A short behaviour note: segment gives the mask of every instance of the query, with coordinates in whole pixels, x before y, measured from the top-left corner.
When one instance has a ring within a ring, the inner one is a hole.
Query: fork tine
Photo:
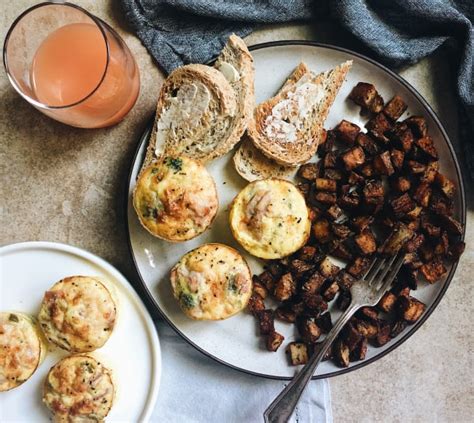
[[[372,262],[370,267],[362,279],[367,282],[373,279],[374,275],[376,275],[378,271],[379,271],[381,267],[386,261],[386,259],[382,257],[376,257]]]
[[[383,267],[379,273],[377,273],[375,280],[369,282],[369,284],[376,283],[383,281],[388,272],[390,271],[392,267],[398,256],[399,255],[394,255],[386,262],[386,266]]]
[[[383,294],[389,287],[393,281],[401,267],[404,261],[405,255],[404,253],[399,253],[398,258],[383,284],[379,290],[379,292]]]

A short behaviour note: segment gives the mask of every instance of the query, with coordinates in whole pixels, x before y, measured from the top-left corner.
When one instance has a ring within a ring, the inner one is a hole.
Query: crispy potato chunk
[[[305,365],[308,361],[308,349],[305,343],[299,342],[292,342],[288,345],[288,349],[290,360],[292,365]]]
[[[396,95],[384,106],[383,113],[392,120],[394,121],[398,120],[401,116],[406,110],[408,106],[407,105],[400,96]]]
[[[275,286],[274,293],[275,298],[280,301],[286,301],[294,295],[296,291],[296,283],[293,278],[291,273],[284,273],[277,282]]]
[[[338,139],[346,143],[346,144],[353,145],[360,131],[360,127],[355,124],[345,120],[342,120],[334,129]]]
[[[418,300],[413,297],[402,297],[404,296],[398,298],[398,306],[400,315],[407,323],[412,324],[416,322],[422,315],[426,308],[425,304]]]
[[[365,162],[365,154],[362,148],[357,146],[352,148],[341,156],[342,160],[345,166],[346,170],[351,170],[357,168]]]
[[[268,351],[276,352],[284,340],[284,336],[279,333],[275,331],[273,331],[268,335],[266,340],[266,344]]]

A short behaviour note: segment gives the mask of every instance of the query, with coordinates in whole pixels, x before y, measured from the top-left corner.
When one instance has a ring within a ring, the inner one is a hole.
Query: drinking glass
[[[113,125],[122,120],[134,105],[138,96],[140,82],[138,68],[130,51],[118,34],[106,23],[77,5],[64,2],[44,2],[30,8],[24,12],[14,21],[7,34],[4,44],[3,55],[4,65],[10,82],[20,95],[41,112],[56,120],[72,126],[84,128],[98,128]]]

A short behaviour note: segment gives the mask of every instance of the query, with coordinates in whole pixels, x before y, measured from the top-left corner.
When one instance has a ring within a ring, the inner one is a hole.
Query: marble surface
[[[141,74],[141,92],[137,103],[125,120],[114,127],[100,130],[83,130],[71,128],[47,118],[23,101],[9,84],[4,72],[0,70],[0,244],[30,240],[39,240],[63,242],[84,248],[108,260],[130,279],[137,277],[128,251],[124,210],[127,175],[140,133],[153,112],[163,75],[139,41],[126,26],[113,0],[75,0],[79,4],[109,23],[119,32],[135,55]],[[474,222],[472,184],[467,181],[468,201],[467,251],[462,258],[452,283],[441,303],[428,320],[409,340],[389,355],[361,370],[331,379],[333,411],[335,422],[434,422],[468,422],[474,415],[473,353],[473,332],[472,270],[474,258],[472,226]],[[443,50],[413,66],[398,70],[432,105],[453,140],[457,137],[456,104],[454,94],[455,75],[446,51]],[[278,25],[260,28],[245,40],[249,44],[282,39],[307,39],[363,49],[338,27],[328,23],[317,23],[311,26],[303,24]],[[39,1],[17,0],[13,2],[1,2],[0,35],[3,40],[10,24],[25,9]]]

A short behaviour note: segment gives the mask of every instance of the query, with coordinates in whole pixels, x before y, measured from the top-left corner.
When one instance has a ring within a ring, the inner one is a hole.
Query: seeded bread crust
[[[303,122],[303,128],[297,132],[297,140],[293,142],[276,141],[269,139],[265,133],[267,117],[271,115],[273,107],[281,101],[286,99],[289,93],[295,90],[295,85],[287,82],[276,96],[258,105],[254,112],[253,118],[248,125],[247,132],[256,147],[268,157],[285,166],[298,166],[308,161],[316,153],[325,120],[340,88],[344,81],[346,76],[352,65],[352,61],[348,61],[330,70],[317,75],[311,75],[309,81],[322,87],[325,95],[320,102],[314,106]]]

